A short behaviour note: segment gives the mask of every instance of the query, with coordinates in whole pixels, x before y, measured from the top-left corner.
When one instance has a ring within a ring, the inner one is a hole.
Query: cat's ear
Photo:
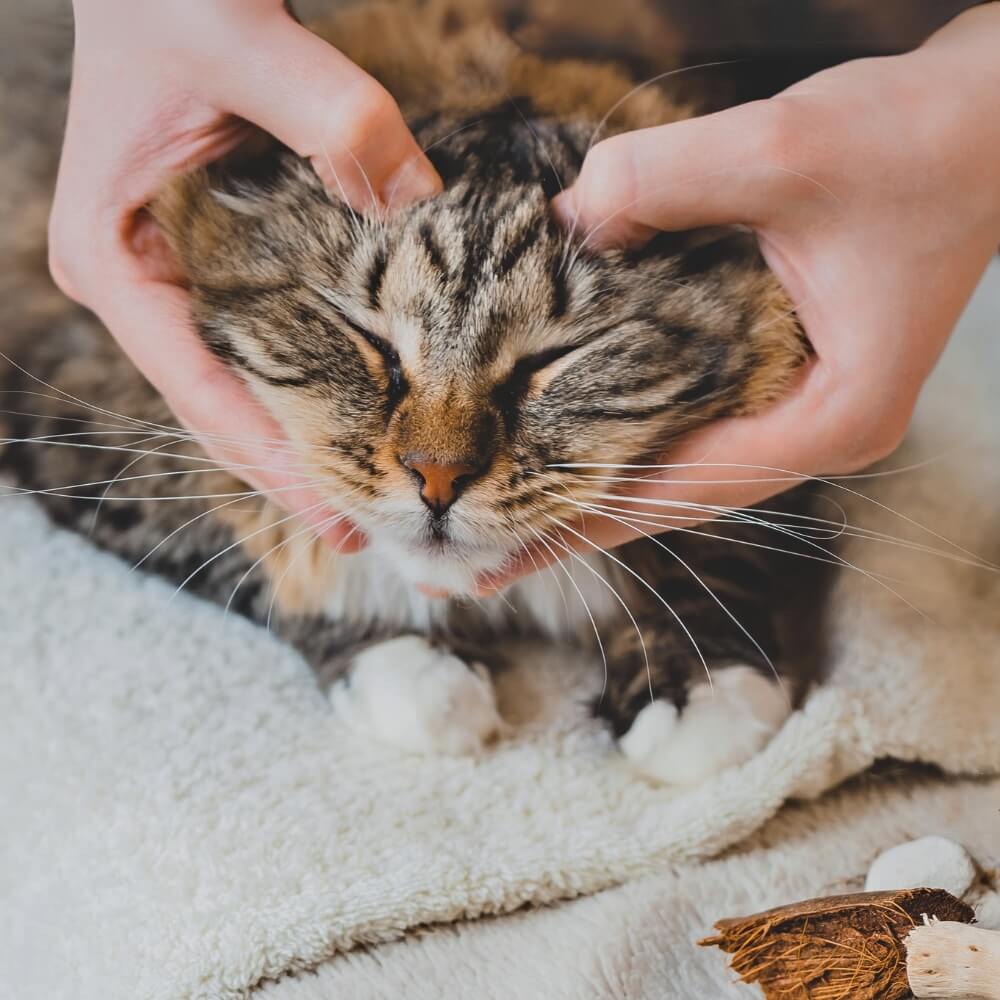
[[[193,233],[196,228],[206,236],[210,230],[198,225],[203,214],[201,210],[208,189],[207,174],[202,168],[189,174],[172,180],[161,190],[149,205],[150,212],[179,266],[182,277],[192,278],[191,270],[197,255],[193,250]]]
[[[689,232],[660,234],[644,247],[630,252],[632,264],[646,276],[646,288],[659,290],[660,315],[665,329],[680,326],[690,331],[690,345],[707,375],[702,381],[705,391],[689,401],[694,410],[725,400],[725,413],[732,415],[757,413],[788,392],[813,353],[790,297],[767,265],[753,233],[744,227],[717,227]]]
[[[814,353],[790,297],[768,266],[760,250],[756,234],[747,226],[719,226],[672,235],[684,242],[682,280],[697,280],[700,273],[712,283],[712,273],[720,279],[713,293],[720,305],[719,317],[737,318],[741,349],[746,355],[746,379],[742,388],[740,404],[732,412],[746,414],[760,412],[787,392]]]
[[[729,318],[738,317],[736,328],[740,348],[745,357],[745,381],[734,414],[752,414],[762,411],[787,393],[798,378],[814,353],[791,298],[768,266],[759,248],[755,234],[747,227],[725,227],[725,231],[713,229],[714,236],[694,246],[685,257],[686,265],[692,269],[692,278],[696,281],[699,266],[716,272],[720,279],[715,288],[715,295]]]
[[[254,133],[244,144],[218,162],[197,169],[171,180],[156,195],[148,207],[186,279],[197,280],[201,271],[213,261],[216,268],[223,267],[231,255],[226,252],[245,230],[247,218],[265,213],[268,186],[274,182],[278,166],[276,157],[266,155],[277,146],[271,138]]]

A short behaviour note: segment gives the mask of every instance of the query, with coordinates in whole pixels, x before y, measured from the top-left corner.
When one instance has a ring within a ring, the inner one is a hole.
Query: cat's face
[[[447,184],[442,195],[384,219],[357,215],[326,195],[310,168],[285,152],[253,166],[201,174],[173,190],[158,208],[191,281],[199,326],[208,344],[245,376],[284,427],[304,459],[304,474],[318,482],[336,509],[347,512],[414,581],[466,589],[476,573],[497,567],[511,551],[577,514],[568,498],[604,490],[586,477],[654,455],[668,442],[705,419],[758,407],[778,394],[804,356],[802,335],[749,238],[738,235],[684,252],[664,239],[636,254],[579,252],[579,237],[571,241],[550,216],[549,198],[576,174],[585,129],[524,120],[511,108],[458,128],[454,121],[430,121],[416,129]]]

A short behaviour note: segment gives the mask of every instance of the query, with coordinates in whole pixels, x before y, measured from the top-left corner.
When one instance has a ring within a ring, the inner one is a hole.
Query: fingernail
[[[384,185],[382,193],[382,200],[390,208],[406,206],[433,196],[441,191],[442,187],[441,179],[428,161],[422,158],[404,164]]]

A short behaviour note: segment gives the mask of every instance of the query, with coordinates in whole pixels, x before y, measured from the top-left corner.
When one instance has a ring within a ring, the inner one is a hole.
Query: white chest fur
[[[425,632],[444,628],[455,601],[461,601],[466,610],[483,615],[483,625],[502,632],[507,627],[520,632],[531,631],[556,640],[583,639],[592,636],[595,628],[626,617],[615,592],[623,592],[623,575],[612,562],[597,554],[541,570],[513,584],[501,594],[486,598],[463,597],[448,599],[427,597],[411,581],[413,568],[398,565],[399,556],[373,546],[355,555],[338,560],[338,570],[332,577],[323,607],[332,619],[394,627],[402,631]]]

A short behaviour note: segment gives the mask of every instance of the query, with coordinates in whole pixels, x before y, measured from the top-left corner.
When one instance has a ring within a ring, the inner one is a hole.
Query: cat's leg
[[[627,625],[605,641],[609,673],[605,690],[595,710],[610,723],[625,755],[641,773],[672,786],[691,787],[721,771],[743,763],[762,749],[791,712],[793,697],[790,684],[780,675],[781,665],[773,621],[774,567],[752,550],[746,554],[720,553],[710,541],[703,552],[685,540],[683,557],[688,567],[658,560],[659,575],[654,587],[661,600],[645,601],[642,613],[636,615],[637,629]]]
[[[652,684],[652,697],[644,663],[634,659],[616,664],[616,671],[625,666],[634,687],[643,686],[643,697],[630,699],[632,708],[615,714],[632,719],[619,738],[622,751],[640,772],[660,782],[679,787],[693,787],[725,769],[745,763],[765,746],[791,712],[791,699],[782,682],[741,659],[717,662],[708,659],[708,671],[686,650],[677,649],[673,637],[669,643],[653,643],[647,646],[650,657],[661,664],[672,661],[687,673],[688,681],[675,686]],[[661,669],[650,669],[654,677]],[[689,642],[682,634],[680,642]]]
[[[352,635],[342,626],[314,619],[283,626],[282,631],[313,664],[321,690],[327,693],[338,721],[360,735],[414,754],[473,754],[495,739],[503,729],[492,681],[487,666],[470,656],[460,655],[448,645],[417,634],[376,637]]]

